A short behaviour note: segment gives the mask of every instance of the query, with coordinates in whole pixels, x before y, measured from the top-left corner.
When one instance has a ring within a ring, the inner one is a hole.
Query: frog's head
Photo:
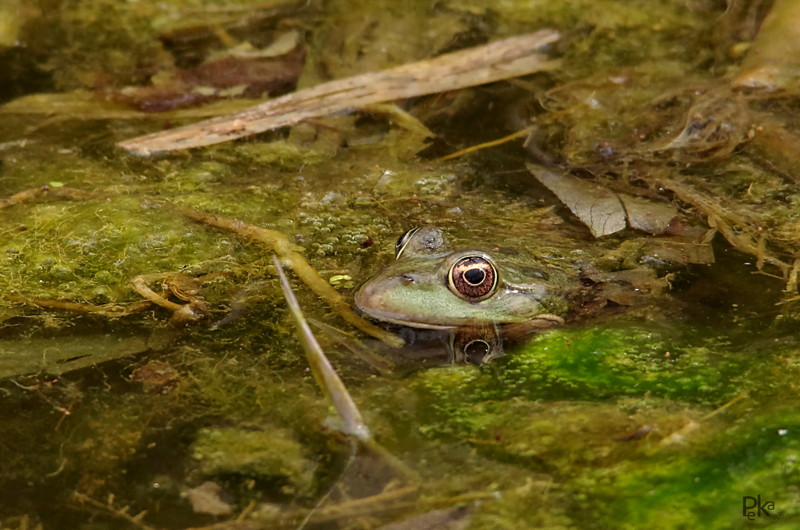
[[[399,238],[395,250],[395,261],[363,285],[356,294],[355,301],[360,310],[378,320],[419,328],[447,329],[466,326],[541,321],[541,327],[550,327],[564,321],[552,312],[563,311],[564,303],[553,303],[558,297],[553,295],[548,282],[530,278],[521,283],[511,283],[514,271],[500,264],[488,253],[476,250],[452,251],[441,230],[431,226],[424,226],[409,231]]]

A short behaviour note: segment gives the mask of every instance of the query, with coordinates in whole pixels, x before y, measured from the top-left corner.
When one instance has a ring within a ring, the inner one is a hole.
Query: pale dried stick
[[[404,65],[378,72],[368,73],[326,83],[279,97],[235,114],[211,119],[187,126],[126,140],[117,144],[134,154],[143,155],[215,144],[293,124],[305,119],[322,116],[369,105],[484,84],[554,68],[559,63],[538,50],[559,39],[559,33],[553,30],[545,29],[534,33],[513,37],[485,45],[447,54],[431,59]]]
[[[301,341],[309,365],[316,382],[327,398],[333,404],[342,423],[341,429],[343,433],[351,436],[382,458],[408,480],[415,481],[419,479],[418,475],[374,439],[351,395],[341,380],[314,336],[295,297],[278,257],[273,254],[273,260],[280,278],[281,288],[292,315],[299,329]]]

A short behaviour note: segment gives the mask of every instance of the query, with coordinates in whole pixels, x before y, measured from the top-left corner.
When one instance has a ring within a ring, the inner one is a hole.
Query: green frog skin
[[[440,228],[424,226],[409,231],[398,240],[395,251],[395,260],[363,285],[356,294],[355,303],[362,312],[377,320],[416,328],[439,329],[451,329],[472,326],[524,324],[526,328],[546,328],[561,324],[567,309],[563,283],[554,281],[542,274],[527,278],[512,264],[501,263],[490,253],[478,250],[452,250]]]

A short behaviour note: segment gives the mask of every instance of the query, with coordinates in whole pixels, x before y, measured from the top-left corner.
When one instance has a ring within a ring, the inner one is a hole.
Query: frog
[[[410,229],[396,241],[394,261],[364,283],[355,294],[355,305],[365,315],[379,321],[418,329],[459,330],[474,328],[523,326],[527,329],[543,329],[561,325],[568,310],[570,286],[564,274],[530,266],[519,266],[489,251],[473,249],[453,249],[440,228],[428,225]]]

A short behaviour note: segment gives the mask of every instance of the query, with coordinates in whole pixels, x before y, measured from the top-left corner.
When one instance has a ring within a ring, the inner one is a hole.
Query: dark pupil
[[[478,302],[492,295],[497,285],[497,273],[492,264],[485,258],[478,256],[468,256],[462,258],[455,263],[448,273],[448,285],[452,292],[462,298],[472,302]]]
[[[473,364],[481,364],[486,355],[490,352],[490,346],[485,340],[474,340],[465,346],[464,351],[467,361]]]
[[[484,280],[486,276],[485,271],[480,268],[471,268],[464,272],[463,276],[466,281],[471,285],[480,285]]]

